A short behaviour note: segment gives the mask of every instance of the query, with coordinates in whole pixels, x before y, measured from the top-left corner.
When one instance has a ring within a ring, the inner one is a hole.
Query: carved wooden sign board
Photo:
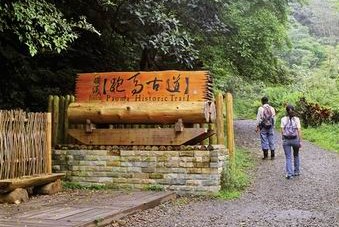
[[[213,99],[212,85],[212,81],[211,77],[207,71],[181,71],[169,70],[171,71],[133,72],[114,72],[92,73],[86,73],[78,74],[76,85],[76,101],[81,103],[82,102],[164,102],[187,101],[205,101]]]
[[[215,106],[213,100],[213,86],[211,77],[207,71],[172,71],[138,72],[120,72],[86,73],[79,74],[76,83],[76,102],[69,105],[68,110],[68,120],[72,123],[78,123],[83,124],[87,122],[89,130],[69,129],[69,134],[84,144],[95,145],[176,145],[187,144],[197,140],[201,141],[214,133],[202,128],[184,128],[183,124],[205,123],[214,122],[215,118]],[[119,129],[91,129],[92,123],[97,124],[176,124],[176,128],[142,129],[133,129],[129,128]]]

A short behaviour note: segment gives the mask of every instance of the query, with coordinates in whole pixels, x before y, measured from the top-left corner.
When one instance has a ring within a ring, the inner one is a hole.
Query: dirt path
[[[151,227],[172,226],[251,226],[339,226],[339,154],[323,150],[305,141],[301,153],[301,176],[287,181],[284,176],[284,158],[279,133],[276,134],[277,146],[277,159],[260,161],[262,155],[259,149],[259,140],[258,135],[254,133],[255,121],[244,120],[235,122],[236,144],[243,147],[254,153],[253,157],[259,160],[254,182],[252,186],[245,192],[241,198],[233,201],[214,200],[192,201],[188,203],[169,203],[131,216],[122,221],[119,225],[130,226],[147,226]]]

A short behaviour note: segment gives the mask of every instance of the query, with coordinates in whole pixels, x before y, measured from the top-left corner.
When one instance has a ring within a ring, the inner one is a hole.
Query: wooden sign
[[[114,72],[92,73],[86,73],[78,74],[76,85],[76,102],[161,102],[204,101],[213,100],[212,79],[207,71],[180,71],[170,70],[172,71],[134,72]]]

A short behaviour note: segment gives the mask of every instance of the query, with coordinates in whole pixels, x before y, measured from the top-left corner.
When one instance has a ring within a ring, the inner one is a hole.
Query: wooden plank
[[[48,210],[48,209],[41,213],[35,215],[27,216],[31,219],[36,219],[53,220],[57,220],[72,216],[73,215],[81,213],[88,211],[93,211],[93,208],[89,207],[84,208],[80,208],[69,206],[65,207],[59,207],[59,209]]]
[[[208,138],[209,138],[215,135],[215,131],[211,130],[207,130],[207,132],[196,137],[190,140],[183,144],[186,145],[190,145],[201,144],[201,142],[202,142]]]
[[[173,101],[181,101],[180,98],[183,101],[203,101],[210,98],[210,95],[213,88],[212,83],[212,79],[207,71],[181,71],[169,70],[167,71],[159,71],[145,72],[141,71],[137,72],[115,72],[93,73],[86,73],[78,74],[76,85],[76,96],[77,102],[106,102],[135,101],[139,102],[158,101],[168,102]]]
[[[64,218],[64,220],[69,220],[73,222],[73,221],[80,222],[91,222],[94,220],[99,219],[118,214],[123,211],[123,208],[110,207],[100,208],[102,207],[97,207],[97,208],[90,210],[86,212],[80,213],[75,214],[70,217]]]
[[[159,196],[162,197],[164,196],[163,192],[156,192],[151,191],[147,192],[141,192],[139,195],[135,194],[132,196],[134,197],[128,196],[124,198],[120,198],[117,200],[114,201],[123,201],[123,205],[126,206],[133,206],[147,202],[148,200],[157,199],[158,199]]]
[[[47,174],[35,176],[31,176],[19,178],[10,179],[4,180],[0,180],[0,193],[6,193],[12,191],[17,188],[26,188],[32,186],[37,186],[46,184],[57,180],[61,178],[66,174],[62,173],[55,173],[53,174]]]
[[[26,212],[19,214],[16,215],[17,218],[30,219],[30,218],[35,216],[38,215],[46,213],[53,213],[55,211],[60,210],[60,207],[56,206],[52,207],[47,207],[43,209],[34,210],[27,212]]]
[[[176,198],[176,197],[175,193],[171,192],[163,193],[165,192],[158,192],[158,196],[157,196],[152,199],[138,204],[130,208],[127,208],[122,211],[118,213],[107,216],[104,218],[98,220],[92,221],[86,224],[85,226],[101,226],[109,224],[113,221],[134,213],[147,209],[152,208],[166,201],[168,201]]]
[[[149,128],[147,129],[93,129],[93,133],[87,133],[83,130],[79,129],[69,129],[69,135],[84,144],[89,145],[180,145],[184,144],[193,139],[207,133],[207,130],[203,128],[185,128],[183,132],[175,132],[175,130],[171,128]]]
[[[14,227],[37,227],[56,226],[63,226],[65,227],[70,226],[74,227],[75,226],[81,226],[82,222],[67,221],[59,220],[53,220],[35,219],[37,220],[29,219],[14,219],[16,220],[10,219],[0,219],[0,225],[1,227],[5,226]]]
[[[119,196],[114,198],[110,201],[110,206],[100,206],[94,203],[85,205],[65,207],[59,205],[56,207],[45,207],[44,210],[37,210],[23,214],[18,214],[8,219],[0,219],[0,226],[32,226],[36,227],[45,226],[102,226],[109,224],[113,221],[142,210],[156,206],[164,202],[175,198],[176,196],[174,192],[133,192],[132,194]],[[131,204],[127,204],[130,202],[134,202]]]

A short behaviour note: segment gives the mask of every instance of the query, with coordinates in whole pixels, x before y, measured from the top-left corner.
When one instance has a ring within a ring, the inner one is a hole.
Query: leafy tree
[[[62,94],[71,93],[74,89],[74,83],[77,72],[128,70],[196,69],[203,68],[211,70],[215,76],[219,88],[231,87],[234,80],[241,84],[243,80],[261,80],[275,83],[281,81],[286,71],[273,53],[285,43],[285,34],[288,2],[283,0],[239,0],[161,0],[157,1],[145,0],[64,0],[60,1],[46,0],[6,0],[0,2],[0,58],[1,62],[0,93],[0,108],[28,107],[32,110],[45,110],[47,94]]]
[[[228,22],[230,34],[225,36],[221,35],[214,37],[212,47],[203,48],[203,57],[206,56],[205,61],[208,67],[216,74],[219,87],[225,90],[235,90],[234,83],[224,83],[230,77],[240,77],[248,81],[253,80],[263,81],[267,83],[278,83],[286,79],[288,72],[281,63],[277,57],[275,51],[287,43],[287,36],[286,32],[287,20],[287,1],[257,1],[232,1],[228,8],[224,13],[223,20]],[[215,65],[218,61],[221,65]],[[214,68],[221,68],[221,71]]]
[[[39,50],[43,51],[47,49],[54,51],[60,52],[68,47],[74,40],[78,38],[78,35],[74,29],[79,28],[84,29],[98,33],[91,24],[87,23],[86,18],[81,16],[78,21],[66,20],[63,15],[55,6],[55,5],[44,0],[23,0],[19,1],[2,1],[0,4],[0,32],[10,32],[17,36],[20,42],[28,46],[29,52],[32,56],[36,55]]]

